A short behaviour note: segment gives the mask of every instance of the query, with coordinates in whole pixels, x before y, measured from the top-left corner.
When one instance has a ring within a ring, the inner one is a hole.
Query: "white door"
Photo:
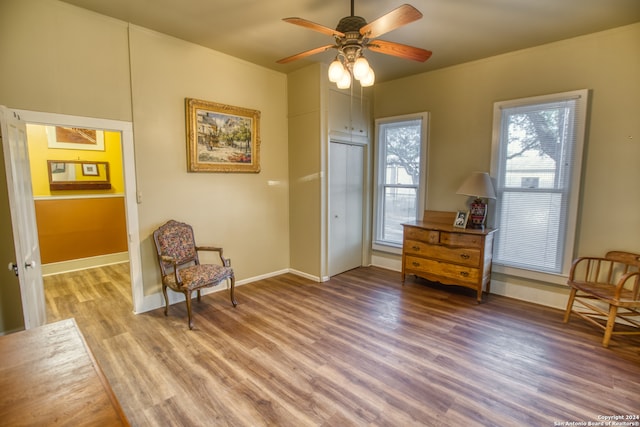
[[[7,181],[7,187],[15,248],[15,260],[3,260],[6,264],[13,263],[19,279],[24,319],[25,329],[36,327],[46,323],[46,313],[39,247],[31,180],[25,123],[20,120],[16,113],[0,105],[0,124]]]
[[[364,148],[359,145],[354,145],[332,142],[330,146],[329,163],[329,240],[328,269],[330,277],[362,265],[363,225],[363,197],[364,175]]]

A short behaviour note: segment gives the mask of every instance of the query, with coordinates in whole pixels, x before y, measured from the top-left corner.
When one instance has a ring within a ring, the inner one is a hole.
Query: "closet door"
[[[362,265],[363,225],[364,154],[363,146],[331,142],[329,157],[329,238],[328,271],[330,276],[335,275]]]

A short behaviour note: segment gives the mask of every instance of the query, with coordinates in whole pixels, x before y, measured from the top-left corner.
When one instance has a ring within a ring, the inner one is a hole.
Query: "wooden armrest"
[[[222,247],[204,246],[196,246],[196,250],[201,251],[213,251],[222,252],[223,250],[223,248]]]
[[[162,255],[161,257],[162,261],[171,263],[175,265],[175,259],[172,257],[166,255]]]
[[[199,251],[214,251],[219,253],[220,259],[222,263],[225,267],[230,267],[230,259],[225,258],[223,255],[223,248],[221,247],[205,246],[196,246],[196,250]]]
[[[582,264],[586,263],[588,264],[593,262],[608,261],[606,258],[598,257],[579,257],[573,261],[570,269],[569,276],[569,281],[574,280],[576,272],[577,272],[578,268],[582,266]]]
[[[160,258],[162,262],[171,263],[173,267],[173,272],[175,279],[177,285],[181,285],[182,281],[180,276],[178,267],[175,258],[172,257],[167,255],[160,255]]]
[[[619,300],[621,296],[622,291],[626,289],[631,291],[631,301],[636,301],[640,303],[640,271],[634,271],[636,272],[631,272],[624,275],[620,278],[616,286],[615,294],[615,298]]]

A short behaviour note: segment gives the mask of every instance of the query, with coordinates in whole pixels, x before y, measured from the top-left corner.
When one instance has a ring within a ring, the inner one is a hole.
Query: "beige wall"
[[[159,280],[155,267],[151,234],[155,228],[172,218],[193,224],[198,244],[221,245],[232,262],[237,278],[241,280],[289,268],[289,232],[286,76],[180,40],[137,27],[131,27],[131,40],[134,131],[138,187],[142,201],[139,211],[143,258],[145,293]],[[261,173],[186,173],[185,97],[254,109],[261,111]]]
[[[474,170],[490,170],[493,104],[498,101],[586,88],[591,90],[591,107],[583,170],[583,182],[576,247],[578,255],[599,254],[612,248],[640,252],[640,200],[636,196],[640,179],[640,76],[640,23],[633,25],[498,56],[390,82],[375,85],[374,114],[376,118],[422,111],[431,111],[431,121],[427,209],[456,210],[464,207],[466,197],[454,194],[463,179]],[[512,295],[529,286],[533,288],[542,285],[503,277],[494,277],[497,291]],[[557,294],[538,301],[562,307],[566,302],[563,289],[542,286],[525,299],[536,299],[535,295],[547,291]]]
[[[321,68],[318,64],[309,66],[290,74],[288,78],[289,141],[289,178],[291,183],[290,198],[290,246],[291,250],[290,265],[293,270],[305,273],[317,279],[321,278],[324,273],[322,257],[323,251],[323,233],[322,182],[323,178],[322,167],[323,128]]]
[[[0,4],[0,43],[2,78],[0,82],[0,103],[12,108],[129,121],[133,122],[138,189],[142,203],[138,206],[144,288],[145,295],[159,292],[159,279],[150,235],[155,228],[172,218],[188,222],[194,226],[198,243],[222,245],[240,280],[269,274],[289,268],[289,232],[286,74],[279,73],[173,38],[137,27],[53,0],[3,0]],[[261,111],[261,170],[260,174],[186,173],[185,109],[184,100],[187,96]]]
[[[0,8],[0,67],[2,74],[0,81],[0,103],[12,108],[55,113],[131,121],[131,111],[127,38],[127,24],[116,20],[56,1],[48,0],[1,0]]]

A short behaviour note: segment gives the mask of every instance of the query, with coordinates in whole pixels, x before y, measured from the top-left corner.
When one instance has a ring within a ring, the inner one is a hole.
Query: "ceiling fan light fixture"
[[[296,17],[284,18],[284,21],[293,24],[333,37],[335,43],[311,49],[279,60],[276,63],[283,64],[323,52],[331,48],[337,49],[338,55],[330,65],[328,72],[330,81],[337,84],[339,88],[344,89],[351,87],[352,78],[359,80],[362,87],[374,85],[375,75],[363,53],[366,50],[407,59],[424,62],[431,56],[432,52],[419,48],[382,40],[378,37],[391,31],[421,19],[423,15],[414,7],[408,4],[404,4],[369,23],[365,19],[354,14],[354,0],[351,0],[351,16],[342,18],[335,30],[305,19]]]
[[[358,80],[362,80],[368,74],[371,69],[367,60],[364,56],[361,56],[357,59],[356,59],[353,65],[353,74],[354,78]]]
[[[336,83],[338,88],[341,89],[348,89],[351,85],[351,73],[347,70],[345,70],[341,79]]]
[[[336,83],[340,81],[345,73],[345,69],[341,61],[337,57],[330,65],[328,71],[328,77],[331,82]]]

